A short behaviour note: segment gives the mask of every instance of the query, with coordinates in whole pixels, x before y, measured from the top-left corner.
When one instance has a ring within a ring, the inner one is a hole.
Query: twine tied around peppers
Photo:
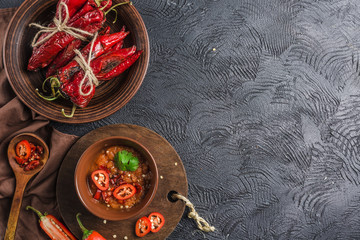
[[[36,23],[32,23],[28,26],[33,26],[38,28],[40,29],[35,36],[33,40],[31,45],[33,48],[38,46],[42,44],[48,40],[58,32],[62,31],[75,37],[83,41],[87,40],[85,39],[87,38],[82,35],[92,36],[94,35],[84,30],[68,26],[67,25],[70,18],[69,11],[67,5],[63,2],[61,2],[59,6],[59,19],[55,17],[52,22],[56,25],[53,27],[46,27]],[[36,42],[42,33],[50,33],[40,41]],[[62,16],[63,8],[65,12],[65,18],[63,21]]]
[[[86,61],[81,53],[78,49],[73,50],[77,55],[74,59],[79,65],[83,70],[85,73],[83,78],[80,83],[79,90],[79,91],[82,96],[86,96],[90,95],[94,87],[94,85],[97,86],[99,85],[99,82],[97,78],[93,72],[91,67],[90,65],[94,43],[98,35],[96,32],[95,35],[91,43],[91,46],[89,52],[87,61]],[[90,84],[90,90],[86,93],[82,92],[82,87],[87,79]]]
[[[172,196],[183,201],[188,208],[189,206],[190,212],[188,213],[188,217],[194,219],[196,222],[199,229],[205,232],[211,232],[215,231],[215,227],[210,225],[206,220],[199,216],[199,215],[196,211],[194,206],[187,198],[182,195],[178,193],[173,193]]]

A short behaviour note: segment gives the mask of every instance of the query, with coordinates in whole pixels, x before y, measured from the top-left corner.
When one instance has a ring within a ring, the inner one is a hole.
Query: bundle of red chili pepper
[[[69,34],[62,32],[58,32],[52,36],[44,43],[40,46],[34,48],[28,67],[29,70],[35,70],[48,66],[47,77],[43,85],[43,91],[46,92],[45,85],[49,80],[51,89],[51,96],[44,96],[38,93],[40,97],[51,101],[56,99],[60,96],[71,100],[74,105],[72,114],[69,117],[73,115],[76,106],[83,108],[86,107],[94,95],[96,86],[98,81],[106,81],[118,76],[131,66],[139,57],[143,51],[136,51],[136,47],[122,48],[123,44],[123,39],[129,34],[124,27],[120,32],[111,34],[109,27],[101,31],[100,36],[96,37],[76,54],[76,52],[82,43],[82,41]],[[111,7],[111,0],[89,0],[81,7],[79,7],[84,0],[60,0],[60,2],[65,2],[68,7],[68,14],[70,18],[68,24],[82,29],[91,33],[97,32],[101,27],[105,20],[105,15],[115,7],[130,2],[123,2]],[[44,33],[39,37],[38,42],[46,37],[48,33]],[[57,9],[56,16],[62,14]],[[81,64],[87,59],[88,63]],[[88,73],[89,69],[91,71],[90,78]],[[95,77],[96,83],[91,80]]]
[[[68,26],[88,32],[90,34],[97,32],[103,25],[106,19],[105,16],[104,11],[108,10],[111,6],[111,0],[88,0],[59,0],[56,11],[56,18],[60,16],[65,20],[67,16],[66,11],[69,18],[67,24]],[[33,48],[33,52],[28,63],[28,70],[36,71],[49,65],[57,56],[57,55],[69,45],[79,46],[81,44],[81,40],[75,38],[74,36],[62,31],[57,32],[41,45]],[[42,34],[37,41],[38,43],[51,33],[47,32]],[[63,10],[63,9],[61,4],[65,4],[67,9]],[[48,27],[54,27],[55,23],[51,23]]]

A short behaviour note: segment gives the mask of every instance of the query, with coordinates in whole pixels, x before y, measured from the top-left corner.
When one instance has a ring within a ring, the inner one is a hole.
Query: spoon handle
[[[9,217],[8,221],[7,228],[5,235],[5,240],[12,240],[15,238],[15,234],[19,215],[20,210],[22,203],[23,195],[26,185],[26,183],[25,183],[19,182],[21,183],[17,183],[13,199]]]

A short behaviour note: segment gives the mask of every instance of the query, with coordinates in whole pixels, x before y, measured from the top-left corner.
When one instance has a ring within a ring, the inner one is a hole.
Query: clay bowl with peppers
[[[39,114],[57,122],[72,123],[81,123],[97,121],[114,113],[127,104],[136,93],[140,87],[147,71],[149,60],[149,39],[145,25],[135,5],[127,4],[116,7],[117,17],[114,11],[110,11],[106,16],[106,21],[102,27],[110,27],[110,33],[120,32],[124,25],[129,33],[124,40],[124,49],[135,45],[138,50],[143,50],[142,54],[133,65],[120,75],[108,81],[105,81],[97,87],[94,96],[86,107],[82,108],[78,107],[73,117],[65,117],[62,113],[62,108],[66,114],[71,113],[73,105],[71,101],[67,99],[60,98],[54,101],[47,101],[39,97],[35,89],[41,89],[43,83],[46,78],[46,68],[38,71],[31,71],[27,70],[27,66],[32,53],[31,42],[39,29],[35,27],[29,27],[29,24],[34,23],[46,26],[52,21],[55,15],[56,7],[58,0],[32,0],[23,2],[14,15],[10,23],[4,40],[3,51],[4,67],[10,83],[14,91],[21,101],[31,109]],[[120,0],[113,0],[112,6],[123,1]],[[115,17],[117,19],[114,24]]]
[[[123,220],[138,216],[149,206],[155,195],[158,185],[158,170],[155,160],[150,152],[138,141],[126,137],[116,136],[112,136],[98,141],[88,147],[80,157],[76,166],[74,180],[77,195],[81,202],[89,212],[102,219],[111,220]],[[125,165],[118,166],[120,157]],[[135,165],[133,161],[132,156],[136,158]]]

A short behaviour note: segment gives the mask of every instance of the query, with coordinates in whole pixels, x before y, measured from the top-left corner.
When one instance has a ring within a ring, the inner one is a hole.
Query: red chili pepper
[[[125,184],[121,185],[114,190],[113,195],[116,199],[121,200],[125,200],[130,198],[136,193],[136,189],[133,185],[129,184]]]
[[[141,50],[139,51],[137,51],[132,55],[128,57],[118,65],[109,71],[106,71],[98,73],[95,75],[97,76],[99,80],[109,80],[113,78],[118,76],[130,67],[140,56],[143,51]]]
[[[59,1],[58,1],[56,9],[56,17],[59,18],[60,11],[60,7],[59,7],[62,2],[67,5],[69,13],[69,17],[71,18],[85,3],[88,0],[61,0]],[[38,42],[42,40],[44,38],[51,33],[42,33],[37,41]],[[53,27],[56,25],[52,22],[47,26],[52,27]],[[65,19],[65,12],[63,12],[62,15],[62,19]]]
[[[111,52],[105,56],[105,54],[93,60],[90,65],[93,69],[93,71],[98,80],[108,80],[113,78],[119,75],[123,72],[135,62],[140,55],[141,51],[132,55],[131,55],[135,50],[135,46],[131,48],[121,49],[115,52]],[[84,76],[84,71],[80,70],[73,76],[71,80],[61,84],[60,89],[63,95],[67,97],[77,106],[83,108],[87,106],[95,93],[95,87],[91,89],[90,85],[83,84],[82,91],[88,94],[84,95],[80,95],[80,84]],[[131,56],[127,58],[127,56]]]
[[[137,220],[135,227],[135,233],[138,237],[142,237],[148,234],[151,230],[151,223],[149,219],[145,216]]]
[[[83,233],[83,235],[82,240],[107,240],[103,237],[97,232],[93,230],[89,230],[85,228],[81,222],[79,216],[82,214],[78,213],[76,216],[77,221]]]
[[[109,80],[102,77],[104,76],[110,72],[119,65],[127,58],[135,53],[137,47],[133,46],[129,48],[124,48],[117,50],[112,50],[109,52],[100,56],[92,61],[90,65],[93,71],[93,72],[98,79],[99,80]]]
[[[43,68],[50,64],[52,60],[56,57],[59,52],[63,49],[71,42],[75,39],[75,37],[64,32],[57,32],[48,40],[40,46],[33,49],[33,52],[28,64],[28,70],[35,71],[39,69],[39,68]],[[69,26],[84,30],[90,33],[94,33],[100,29],[105,20],[103,12],[97,9],[86,13],[74,21],[69,20],[68,26]]]
[[[96,58],[100,56],[111,49],[114,45],[125,38],[130,32],[121,31],[116,33],[103,35],[98,37],[95,41],[93,46],[91,60]],[[77,61],[73,60],[57,71],[56,76],[62,84],[68,82],[73,76],[76,72],[80,71],[80,67]],[[88,43],[81,51],[81,53],[86,60],[88,59],[88,55],[90,51],[91,43]]]
[[[150,220],[151,224],[151,232],[157,233],[163,226],[165,222],[165,219],[162,214],[161,214],[157,212],[154,212],[150,214],[148,218]]]
[[[31,150],[31,152],[37,151],[36,150],[37,148],[33,143],[29,142]]]
[[[103,170],[95,170],[91,175],[91,177],[93,181],[97,187],[99,189],[103,191],[107,190],[109,187],[109,176],[107,172]]]
[[[70,62],[75,56],[76,54],[74,50],[79,48],[82,42],[80,39],[75,39],[63,49],[50,64],[46,73],[46,77],[49,77],[55,74],[58,69],[64,66]]]
[[[102,29],[99,33],[99,35],[105,35],[110,34],[110,30],[111,30],[109,26],[106,26],[106,27]]]
[[[97,189],[96,193],[95,193],[93,198],[97,200],[99,200],[101,196],[102,191],[99,189]]]
[[[29,171],[34,169],[38,166],[40,165],[40,161],[38,160],[34,160],[30,161],[24,168],[24,171]]]
[[[15,156],[15,159],[17,163],[21,165],[25,163],[26,161],[27,163],[27,159],[21,158],[17,156]]]
[[[22,159],[28,160],[31,154],[31,148],[30,144],[27,140],[23,140],[18,143],[17,144],[15,150],[16,148],[16,155],[20,158],[24,158]]]
[[[59,10],[59,6],[61,2],[63,2],[67,5],[69,13],[69,17],[71,18],[85,3],[88,0],[59,0],[57,4],[56,13],[57,19],[60,13]],[[63,20],[65,18],[65,14],[63,11],[62,16]]]
[[[112,4],[112,0],[103,0],[100,5],[100,9],[101,9],[105,12],[109,9],[111,8]]]
[[[53,216],[45,213],[44,216],[41,212],[30,206],[27,206],[26,209],[27,210],[31,209],[32,210],[39,216],[40,220],[39,219],[40,225],[41,227],[50,238],[54,240],[63,240],[65,239],[76,240],[75,236],[59,221]]]

